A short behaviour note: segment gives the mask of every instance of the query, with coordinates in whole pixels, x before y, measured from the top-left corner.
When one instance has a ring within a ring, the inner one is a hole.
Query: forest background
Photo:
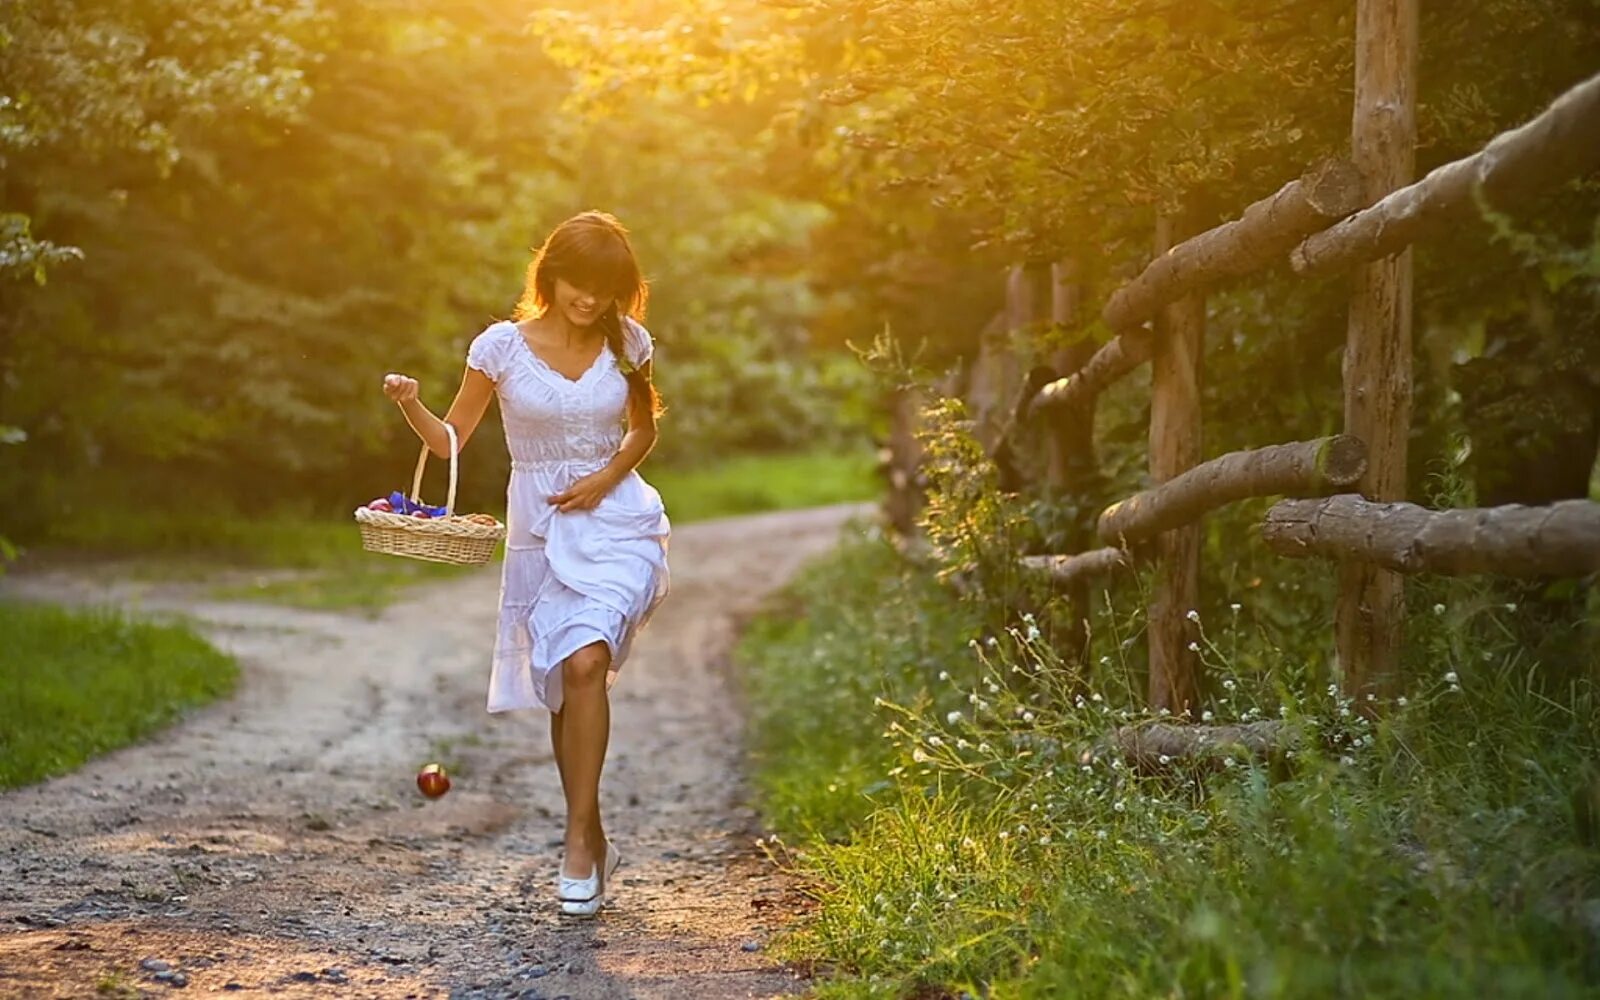
[[[669,411],[658,456],[662,469],[819,444],[849,449],[881,430],[883,394],[910,381],[929,387],[971,356],[1014,264],[1075,260],[1088,316],[1150,257],[1155,218],[1181,210],[1196,229],[1219,223],[1350,144],[1355,4],[1341,0],[625,0],[602,7],[489,0],[40,1],[0,9],[0,487],[7,498],[0,534],[22,542],[105,539],[97,511],[344,517],[351,504],[405,479],[416,447],[376,386],[388,369],[421,375],[429,403],[445,405],[470,336],[512,307],[530,246],[566,214],[598,205],[629,223],[655,288],[651,319]],[[1590,581],[1410,580],[1403,702],[1375,723],[1340,694],[1330,648],[1331,571],[1270,556],[1251,533],[1264,505],[1244,502],[1207,517],[1202,568],[1206,714],[1224,722],[1280,718],[1321,736],[1286,773],[1248,766],[1174,783],[1067,764],[1064,751],[1143,715],[1140,581],[1098,591],[1088,658],[1063,662],[1055,606],[1011,572],[1018,554],[1057,551],[1083,517],[1145,485],[1148,395],[1142,375],[1109,391],[1097,411],[1097,495],[1002,494],[958,404],[928,412],[930,549],[889,545],[870,530],[808,576],[745,648],[765,813],[818,898],[795,952],[839,974],[824,995],[1592,995],[1600,980],[1600,735],[1594,703],[1596,601]],[[1490,209],[1417,247],[1410,499],[1442,507],[1593,496],[1600,424],[1600,184],[1590,177],[1544,192],[1509,215]],[[1487,0],[1421,5],[1417,173],[1473,152],[1600,68],[1600,0]],[[1279,271],[1206,295],[1205,455],[1340,430],[1343,278],[1298,279]],[[1017,354],[1029,362],[1103,327],[1017,330]],[[498,463],[472,459],[463,505],[498,503]],[[939,581],[978,564],[982,588],[959,599]]]
[[[1181,197],[1199,225],[1219,220],[1347,145],[1354,7],[1318,2],[859,3],[629,0],[600,10],[503,1],[229,0],[202,8],[161,0],[9,4],[0,24],[0,250],[0,486],[9,498],[2,534],[31,539],[102,509],[345,510],[351,470],[381,468],[379,493],[405,478],[409,439],[371,386],[388,369],[420,374],[434,406],[445,406],[470,335],[511,309],[531,245],[568,213],[602,205],[631,225],[652,279],[662,387],[674,410],[655,462],[693,465],[735,452],[838,443],[873,422],[873,393],[843,347],[889,330],[931,370],[968,354],[1001,296],[1000,269],[1019,260],[1077,259],[1091,303],[1147,257],[1151,220]],[[1549,443],[1485,489],[1500,498],[1586,486],[1586,468],[1552,457],[1594,448],[1594,295],[1574,274],[1592,270],[1593,188],[1574,184],[1540,203],[1508,238],[1463,238],[1418,252],[1419,399],[1411,466],[1418,485],[1473,434],[1475,456],[1507,455],[1509,441]],[[1600,61],[1594,1],[1502,0],[1423,13],[1418,171],[1457,156],[1532,114]],[[1342,304],[1334,280],[1315,287],[1269,282],[1212,299],[1212,329],[1228,331],[1207,364],[1207,405],[1228,412],[1207,430],[1208,452],[1334,427]],[[466,465],[468,506],[498,502],[499,462]],[[1103,335],[1092,324],[1059,338]]]

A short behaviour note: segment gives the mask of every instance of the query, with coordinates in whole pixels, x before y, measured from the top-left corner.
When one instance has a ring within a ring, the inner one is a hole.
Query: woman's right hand
[[[383,386],[384,393],[393,401],[400,404],[417,399],[419,394],[419,384],[417,380],[398,373],[390,373],[385,376]]]

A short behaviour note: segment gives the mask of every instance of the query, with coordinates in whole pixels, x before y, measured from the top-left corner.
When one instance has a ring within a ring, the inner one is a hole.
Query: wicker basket
[[[360,507],[353,512],[366,550],[428,561],[461,565],[481,564],[489,561],[498,542],[505,538],[506,528],[502,523],[486,515],[458,516],[453,513],[457,486],[457,438],[453,427],[445,422],[450,448],[448,493],[445,518],[423,518]],[[419,456],[410,497],[420,504],[421,485],[429,451],[424,443]]]

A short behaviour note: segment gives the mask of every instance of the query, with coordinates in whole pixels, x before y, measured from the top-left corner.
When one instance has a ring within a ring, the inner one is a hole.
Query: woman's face
[[[593,292],[580,289],[561,278],[557,278],[554,285],[555,308],[572,326],[587,327],[602,315],[614,303],[614,297],[603,297]]]

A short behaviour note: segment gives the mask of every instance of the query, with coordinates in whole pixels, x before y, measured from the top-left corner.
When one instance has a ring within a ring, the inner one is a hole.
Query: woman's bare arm
[[[447,459],[449,455],[449,439],[443,423],[448,422],[456,432],[458,450],[463,449],[481,421],[495,388],[493,381],[485,374],[469,366],[464,371],[461,385],[446,415],[442,420],[428,409],[420,400],[418,380],[396,373],[387,374],[384,383],[384,392],[398,404],[411,427],[434,455]]]

